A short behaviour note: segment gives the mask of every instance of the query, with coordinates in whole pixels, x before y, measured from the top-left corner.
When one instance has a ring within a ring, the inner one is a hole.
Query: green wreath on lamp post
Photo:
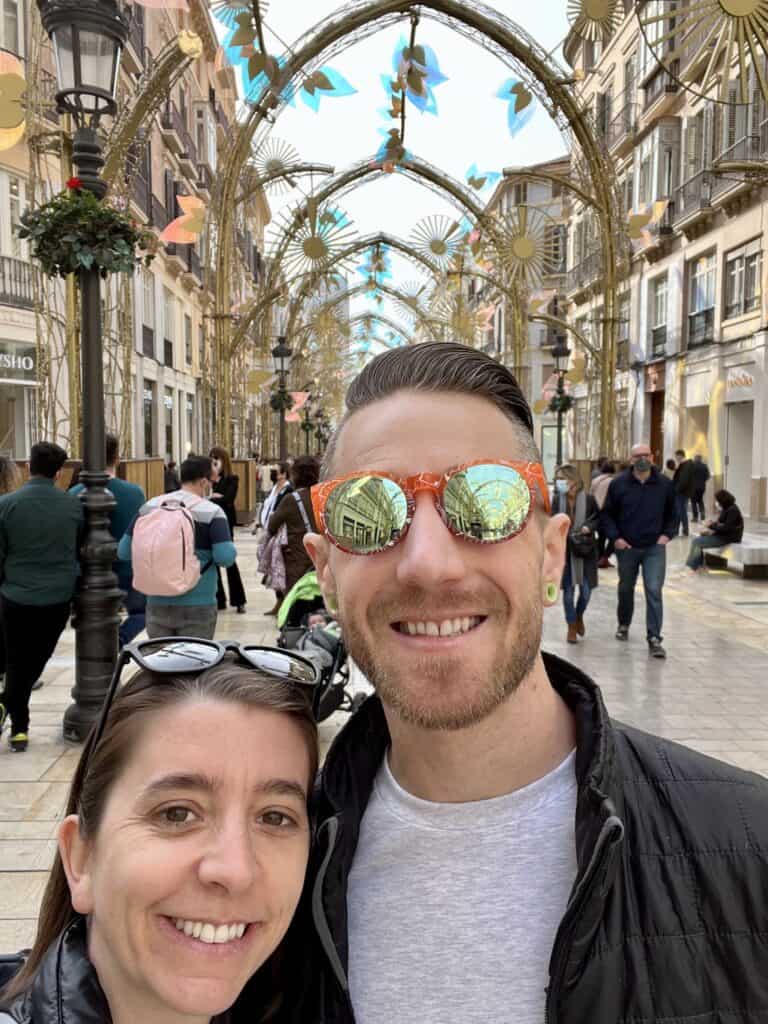
[[[573,398],[567,394],[556,394],[551,398],[548,408],[550,413],[566,413],[572,409],[575,403]]]
[[[273,392],[270,398],[270,406],[273,411],[278,412],[288,412],[294,407],[294,399],[288,391],[278,390]]]
[[[67,188],[41,207],[26,212],[20,216],[19,238],[29,241],[33,257],[39,261],[43,273],[50,277],[63,277],[84,270],[97,270],[104,279],[111,273],[133,273],[137,266],[149,266],[157,253],[158,241],[153,232],[137,223],[127,214],[100,200],[90,191],[84,188],[81,179],[74,177],[67,182]]]

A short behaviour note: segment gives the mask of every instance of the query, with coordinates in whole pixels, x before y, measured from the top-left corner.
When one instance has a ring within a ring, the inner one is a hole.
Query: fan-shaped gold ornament
[[[562,273],[562,252],[563,240],[557,221],[542,210],[532,206],[520,205],[511,209],[498,223],[493,242],[489,244],[487,255],[492,261],[500,263],[512,277],[533,290],[541,288],[544,280]]]
[[[302,205],[286,211],[276,228],[278,239],[290,229],[291,239],[285,249],[282,259],[282,270],[289,277],[324,271],[351,242],[356,234],[347,216],[337,207],[320,208],[315,200],[310,199]]]
[[[622,15],[622,8],[619,0],[569,0],[567,8],[567,15],[573,31],[576,35],[585,40],[592,41],[601,41],[610,37],[619,25]]]
[[[765,60],[768,55],[768,0],[655,0],[638,8],[639,23],[649,49],[660,66],[693,93],[709,97],[715,96],[719,102],[730,105],[750,103],[751,82],[753,75],[764,100],[768,104],[768,81],[765,70]]]
[[[300,162],[300,156],[298,150],[290,143],[282,139],[274,138],[270,135],[257,146],[249,165],[255,172],[259,180],[274,174],[279,174],[296,165]],[[264,187],[271,195],[278,195],[287,193],[295,187],[295,183],[285,177],[277,177]]]
[[[430,216],[417,223],[411,234],[410,243],[417,252],[441,269],[446,269],[460,248],[463,240],[459,223],[446,216]]]

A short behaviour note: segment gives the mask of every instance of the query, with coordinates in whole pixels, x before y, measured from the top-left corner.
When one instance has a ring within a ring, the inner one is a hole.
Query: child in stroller
[[[349,677],[349,666],[339,623],[325,607],[316,575],[314,571],[304,575],[285,597],[278,616],[279,635],[277,642],[278,646],[297,651],[314,661],[320,671],[321,679],[316,691],[314,701],[315,714],[318,721],[323,721],[338,710],[353,713],[365,698],[365,694],[351,694],[348,689]]]

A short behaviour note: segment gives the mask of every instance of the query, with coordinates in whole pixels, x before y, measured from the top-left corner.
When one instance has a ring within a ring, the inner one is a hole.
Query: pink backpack
[[[179,596],[191,591],[201,579],[200,563],[195,551],[195,525],[190,509],[193,505],[186,506],[176,499],[164,502],[156,508],[138,518],[135,524],[132,541],[133,587],[138,591],[148,596]]]

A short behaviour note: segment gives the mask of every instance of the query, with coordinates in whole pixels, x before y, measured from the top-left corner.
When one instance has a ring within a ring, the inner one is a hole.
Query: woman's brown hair
[[[569,464],[560,465],[556,470],[556,475],[571,482],[576,484],[576,492],[584,491],[584,484],[578,472],[575,467]]]
[[[220,460],[222,464],[221,477],[232,476],[232,470],[231,456],[228,450],[220,446],[213,446],[208,454],[211,459],[216,459]]]
[[[71,785],[65,815],[78,814],[81,834],[87,838],[95,835],[100,825],[109,796],[117,779],[125,769],[150,719],[166,709],[189,700],[216,700],[285,714],[296,722],[305,740],[310,762],[308,794],[312,788],[319,760],[317,727],[309,699],[297,686],[237,663],[231,655],[221,664],[196,675],[160,676],[147,671],[139,671],[116,694],[99,744],[92,750],[93,732],[85,744]],[[78,916],[72,905],[70,893],[61,858],[57,853],[43,898],[35,941],[24,966],[0,994],[0,1006],[30,988],[45,954],[61,934]]]

